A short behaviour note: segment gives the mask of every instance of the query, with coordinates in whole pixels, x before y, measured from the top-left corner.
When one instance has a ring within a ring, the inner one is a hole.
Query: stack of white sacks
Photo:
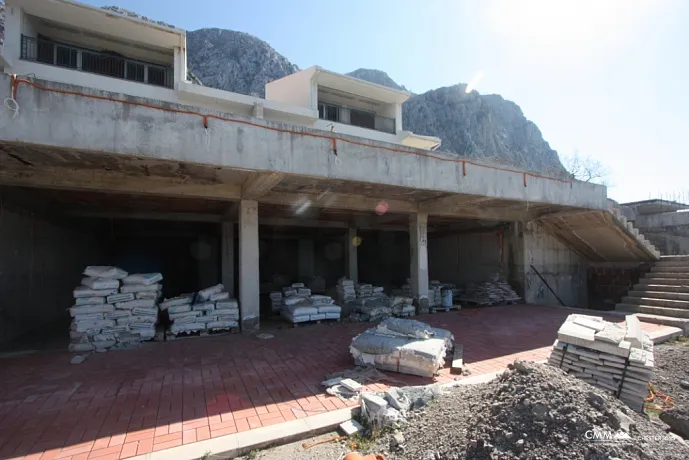
[[[548,362],[595,386],[612,393],[634,410],[642,412],[644,400],[648,395],[648,383],[652,378],[654,365],[653,342],[641,329],[640,323],[636,316],[628,315],[624,326],[604,321],[601,317],[571,314],[560,328]]]
[[[161,310],[167,311],[171,324],[169,332],[175,335],[182,333],[189,333],[207,331],[222,331],[238,327],[239,317],[239,307],[236,299],[230,299],[229,294],[224,291],[224,285],[219,284],[202,290],[195,294],[185,294],[169,299],[164,300],[160,305]]]
[[[282,292],[277,291],[269,293],[269,297],[271,301],[271,310],[274,312],[278,312],[281,310],[282,304],[282,299],[283,295]]]
[[[338,280],[336,288],[338,297],[338,301],[340,305],[344,305],[345,303],[356,299],[356,292],[353,280],[343,277]]]
[[[315,321],[327,319],[332,319],[339,320],[341,316],[341,307],[334,304],[334,300],[331,297],[323,295],[312,295],[308,289],[301,288],[293,284],[291,288],[284,289],[283,293],[281,315],[285,320],[294,324],[310,321]]]
[[[82,285],[74,289],[75,305],[69,310],[73,319],[70,332],[71,343],[69,347],[70,351],[78,352],[95,350],[104,351],[114,348],[123,348],[155,337],[155,326],[158,319],[158,301],[162,287],[159,282],[163,279],[161,273],[137,274],[130,275],[125,271],[116,267],[104,266],[89,266],[83,271],[86,277],[82,279]]]

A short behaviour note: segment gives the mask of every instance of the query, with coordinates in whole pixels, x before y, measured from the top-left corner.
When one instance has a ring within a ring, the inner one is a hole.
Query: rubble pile
[[[354,338],[350,347],[350,351],[357,365],[371,365],[379,369],[392,371],[427,377],[433,377],[444,364],[447,351],[452,349],[454,337],[449,331],[432,327],[419,321],[399,318],[387,318],[375,327],[365,331]]]
[[[489,460],[538,459],[575,459],[598,460],[625,459],[648,460],[657,459],[678,460],[687,458],[689,450],[682,442],[669,436],[661,427],[627,408],[622,402],[552,366],[516,361],[502,374],[488,383],[456,386],[430,398],[422,398],[421,408],[416,409],[410,404],[418,399],[411,397],[402,398],[405,404],[396,403],[397,399],[378,394],[371,405],[367,393],[362,394],[362,412],[383,415],[383,423],[397,426],[399,430],[380,438],[372,450],[390,459],[426,460],[465,459]],[[609,436],[610,442],[596,442],[593,436]]]
[[[477,284],[471,284],[467,286],[465,291],[460,295],[459,300],[465,302],[481,305],[498,305],[518,302],[521,298],[511,287],[506,281],[500,279],[500,274],[495,274],[487,281]]]
[[[224,331],[238,327],[239,317],[239,307],[237,301],[229,297],[229,293],[224,291],[224,285],[219,284],[194,293],[185,294],[172,298],[163,300],[160,305],[161,310],[167,311],[171,324],[168,332],[173,335],[212,331]]]
[[[600,317],[570,314],[558,331],[558,336],[548,360],[549,364],[559,367],[569,372],[574,376],[617,396],[630,407],[639,412],[643,409],[644,400],[648,395],[648,384],[652,377],[654,365],[653,342],[642,330],[638,319],[632,315],[626,316],[626,326],[605,321]]]
[[[131,347],[142,341],[153,339],[156,333],[155,328],[158,318],[158,302],[162,288],[160,282],[163,278],[160,273],[138,274],[129,274],[120,268],[108,266],[88,266],[83,273],[82,284],[74,289],[75,305],[69,309],[72,318],[69,350],[74,352],[99,351]]]

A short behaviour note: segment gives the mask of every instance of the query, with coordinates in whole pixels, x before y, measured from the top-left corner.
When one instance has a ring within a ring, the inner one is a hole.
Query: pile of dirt
[[[653,423],[645,415],[636,413],[615,398],[578,379],[566,375],[562,370],[546,365],[516,361],[500,376],[486,384],[460,386],[449,390],[423,409],[407,414],[407,423],[398,433],[380,438],[376,447],[391,459],[428,460],[477,459],[576,459],[597,460],[628,459],[689,459],[689,448],[683,442],[668,436],[661,426]],[[613,441],[597,442],[591,439],[594,433],[598,436],[616,436]]]
[[[669,396],[672,402],[668,404],[662,396],[649,403],[649,411],[652,417],[656,414],[652,413],[652,408],[663,409],[659,414],[659,419],[670,427],[673,432],[689,440],[689,342],[683,341],[677,343],[658,346],[655,351],[656,367],[652,381],[654,389],[660,394]],[[667,406],[674,406],[668,410]]]

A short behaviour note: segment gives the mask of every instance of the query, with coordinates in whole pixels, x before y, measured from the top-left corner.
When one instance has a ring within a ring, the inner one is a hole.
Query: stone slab
[[[633,347],[642,348],[644,341],[644,336],[639,319],[634,315],[628,315],[625,317],[626,323],[626,332],[624,340],[625,340],[631,343]]]

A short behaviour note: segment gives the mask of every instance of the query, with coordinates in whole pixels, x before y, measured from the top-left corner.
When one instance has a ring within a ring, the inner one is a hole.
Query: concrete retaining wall
[[[589,300],[589,308],[595,310],[613,310],[615,306],[639,280],[646,273],[650,271],[651,265],[647,263],[631,263],[625,264],[600,263],[596,264],[591,264],[588,268],[587,281]]]
[[[469,283],[486,281],[492,275],[499,273],[507,277],[507,264],[500,265],[500,240],[497,232],[477,232],[437,237],[429,236],[429,271],[431,279],[443,282],[450,282],[461,286]],[[506,253],[503,260],[507,260]]]
[[[72,289],[80,283],[82,269],[90,263],[98,263],[100,251],[97,240],[90,235],[34,216],[27,212],[18,212],[4,209],[0,214],[0,343],[9,341],[36,328],[50,324],[61,328],[66,346],[68,342],[69,313],[65,310],[73,305]]]

